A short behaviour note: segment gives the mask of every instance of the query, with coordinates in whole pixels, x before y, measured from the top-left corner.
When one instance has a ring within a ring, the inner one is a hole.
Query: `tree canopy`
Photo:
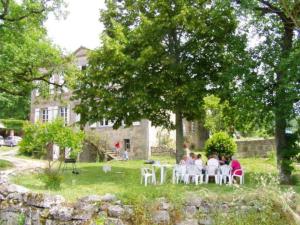
[[[76,95],[81,101],[76,111],[82,115],[82,122],[93,122],[105,118],[114,121],[114,128],[119,127],[123,121],[129,126],[133,121],[145,118],[150,119],[155,126],[176,127],[176,139],[177,161],[182,156],[183,136],[182,119],[195,119],[201,115],[203,110],[203,97],[210,93],[222,92],[229,89],[230,82],[241,67],[245,45],[245,38],[236,33],[237,22],[235,13],[229,1],[198,1],[180,0],[168,1],[164,0],[154,1],[139,0],[135,1],[125,0],[121,1],[107,1],[107,9],[101,12],[101,21],[105,24],[105,29],[102,38],[103,45],[90,56],[90,67],[86,75],[82,77]],[[169,118],[172,113],[176,115],[175,123]]]
[[[243,105],[248,114],[257,115],[255,119],[276,125],[274,131],[276,140],[277,158],[280,171],[280,177],[282,182],[289,184],[292,170],[291,163],[291,158],[298,152],[294,147],[296,138],[290,138],[287,132],[288,128],[288,122],[297,117],[297,107],[299,113],[300,87],[300,71],[299,67],[300,49],[300,44],[299,39],[296,35],[298,25],[295,20],[298,17],[292,17],[288,9],[296,10],[299,6],[299,2],[286,0],[280,1],[253,0],[251,1],[238,1],[241,7],[240,10],[248,19],[249,25],[253,28],[255,33],[258,38],[256,46],[249,50],[252,60],[255,64],[252,75],[246,76],[239,76],[240,91],[236,92],[236,98],[240,106]],[[288,2],[289,9],[286,8]],[[293,135],[298,135],[297,132]]]
[[[2,0],[0,2],[0,91],[7,94],[23,96],[27,94],[36,86],[41,82],[45,82],[50,83],[49,79],[53,73],[65,70],[68,64],[68,59],[62,56],[61,51],[50,42],[46,36],[46,30],[43,24],[49,13],[53,13],[60,14],[63,4],[63,0],[32,0],[28,1]]]

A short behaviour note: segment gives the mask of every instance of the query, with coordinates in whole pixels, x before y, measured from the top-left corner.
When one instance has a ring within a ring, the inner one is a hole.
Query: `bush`
[[[42,175],[41,179],[47,189],[55,190],[59,190],[61,185],[62,180],[62,176],[56,171],[51,171],[53,170],[46,169],[44,174]]]
[[[227,156],[231,156],[235,154],[237,150],[237,146],[235,142],[227,133],[223,132],[220,132],[216,133],[206,141],[205,146],[206,157],[212,154],[215,154]]]

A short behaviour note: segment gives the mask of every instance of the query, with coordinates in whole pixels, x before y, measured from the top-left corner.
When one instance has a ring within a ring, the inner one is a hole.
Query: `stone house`
[[[158,145],[158,132],[162,129],[151,126],[151,121],[147,120],[135,121],[132,126],[127,128],[123,127],[116,130],[112,129],[112,122],[105,120],[89,125],[86,125],[84,129],[87,131],[98,132],[103,139],[105,139],[108,144],[108,149],[114,149],[115,144],[119,142],[123,150],[127,149],[129,153],[129,158],[134,159],[148,159],[151,155],[151,147]],[[72,91],[64,87],[58,98],[55,92],[57,91],[53,85],[49,85],[49,96],[46,98],[42,96],[39,90],[34,90],[31,94],[31,109],[30,120],[34,123],[38,121],[45,122],[51,121],[58,117],[62,117],[67,125],[72,125],[79,121],[80,115],[75,114],[74,109],[76,102],[71,100],[72,95]],[[88,64],[87,57],[87,52],[90,51],[82,46],[73,53],[75,57],[78,68],[84,70]],[[63,76],[57,75],[51,78],[51,81],[58,82],[59,84],[63,84]],[[54,145],[53,154],[53,158],[57,158],[59,154],[59,149]],[[174,135],[174,132],[170,132]]]

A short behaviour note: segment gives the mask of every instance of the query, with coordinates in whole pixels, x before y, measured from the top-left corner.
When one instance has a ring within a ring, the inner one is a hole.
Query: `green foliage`
[[[82,123],[99,121],[104,118],[114,121],[114,128],[121,127],[122,121],[129,126],[134,121],[147,118],[151,120],[154,126],[163,126],[167,128],[175,128],[170,116],[172,112],[177,118],[175,125],[177,130],[176,147],[176,155],[177,161],[183,153],[183,145],[182,118],[192,120],[201,117],[203,109],[203,102],[198,100],[210,93],[219,93],[225,91],[243,63],[245,44],[245,37],[236,32],[237,23],[235,14],[230,1],[216,0],[212,8],[209,1],[196,1],[192,3],[188,0],[180,0],[170,1],[166,0],[152,1],[141,0],[131,1],[121,0],[123,1],[106,1],[107,10],[102,11],[101,20],[105,26],[103,34],[101,47],[91,53],[88,72],[81,78],[75,93],[80,102],[76,109],[77,113],[81,114]]]
[[[7,119],[11,118],[23,120],[28,119],[28,116],[30,112],[30,96],[23,96],[21,97],[8,95],[4,93],[0,93],[0,107],[1,109],[0,114],[0,118],[3,119]]]
[[[227,101],[221,103],[221,99],[218,97],[213,95],[209,95],[209,96],[204,97],[204,101],[205,119],[204,126],[213,134],[217,132],[224,131],[226,131],[232,133],[234,130],[231,118],[228,118],[228,115],[226,115],[226,112],[230,112],[229,102]]]
[[[56,46],[48,39],[44,23],[50,13],[61,15],[64,5],[63,0],[48,0],[50,1],[38,0],[22,1],[12,0],[8,1],[0,1],[0,78],[0,91],[9,95],[30,96],[30,91],[44,82],[48,83],[51,76],[68,70],[70,59],[67,57],[62,57],[62,51]]]
[[[68,148],[72,149],[71,150],[70,158],[76,158],[78,154],[81,149],[84,136],[83,131],[76,131],[75,128],[65,126],[64,121],[60,119],[57,119],[50,123],[37,123],[33,124],[29,122],[25,124],[24,129],[24,135],[23,139],[20,144],[20,154],[38,157],[45,157],[49,152],[51,147],[55,144],[62,150]],[[60,188],[62,180],[60,173],[62,162],[61,158],[58,166],[55,165],[55,161],[51,162],[49,158],[48,167],[42,176],[42,180],[46,188],[55,190]]]
[[[237,150],[237,145],[235,142],[227,133],[223,132],[219,132],[214,134],[206,141],[205,146],[205,151],[207,156],[209,156],[213,154],[216,154],[226,156],[231,156],[235,154]]]
[[[52,190],[59,190],[61,187],[61,185],[63,178],[58,171],[55,171],[46,169],[44,174],[41,175],[41,179],[45,185],[46,188]]]
[[[288,17],[292,19],[296,27],[300,28],[300,2],[296,0],[280,0],[279,2],[281,7],[282,7],[285,12],[286,15],[288,15]]]
[[[0,160],[0,170],[6,169],[14,166],[13,165],[11,162],[4,160]]]
[[[29,122],[25,124],[24,129],[24,135],[23,139],[20,144],[20,153],[26,155],[34,155],[39,157],[44,156],[48,153],[48,146],[54,144],[58,145],[61,149],[70,148],[72,149],[71,154],[72,157],[76,157],[82,146],[82,142],[84,138],[84,135],[82,131],[76,131],[74,128],[65,126],[63,120],[58,119],[50,123],[37,123],[33,124]]]
[[[25,225],[25,221],[26,217],[24,213],[20,213],[18,216],[17,223],[19,225]]]
[[[8,119],[0,119],[0,122],[4,124],[3,125],[8,129],[15,130],[22,130],[25,122],[24,120]]]
[[[254,30],[260,40],[255,46],[250,49],[252,73],[248,75],[241,74],[238,80],[238,88],[236,93],[234,93],[237,112],[244,112],[244,121],[252,121],[253,124],[268,124],[275,125],[274,131],[277,144],[277,153],[281,178],[283,182],[288,183],[290,178],[290,160],[283,157],[291,150],[287,139],[289,138],[287,132],[288,122],[299,116],[299,97],[300,93],[299,72],[299,57],[300,51],[299,38],[296,37],[298,26],[294,17],[291,17],[291,10],[298,9],[299,5],[296,1],[285,0],[281,1],[241,0],[239,3],[240,7],[238,11],[249,19],[242,25],[249,30]]]
[[[293,165],[293,161],[298,154],[300,154],[300,129],[299,131],[292,134],[287,134],[287,148],[286,150],[282,152],[282,160],[283,168],[287,174],[291,174],[294,169]]]

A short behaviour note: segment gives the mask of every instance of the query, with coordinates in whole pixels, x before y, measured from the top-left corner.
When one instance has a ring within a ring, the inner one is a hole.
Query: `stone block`
[[[184,209],[184,213],[186,217],[191,218],[195,216],[197,212],[196,206],[186,206]]]
[[[72,220],[72,217],[74,209],[73,208],[59,205],[57,205],[50,208],[49,212],[52,217],[57,220],[62,221],[68,221]]]
[[[30,206],[34,206],[42,208],[49,208],[56,205],[61,204],[65,202],[65,200],[62,196],[58,195],[51,195],[36,193],[31,193],[27,195],[27,199],[26,204]]]
[[[105,225],[124,225],[123,221],[121,219],[111,218],[107,218],[104,224]]]
[[[117,205],[112,205],[108,207],[108,214],[110,217],[119,218],[123,215],[124,211],[124,210],[121,206]]]
[[[196,219],[186,219],[178,223],[175,224],[177,225],[198,225],[198,220]]]
[[[170,216],[168,211],[162,210],[157,211],[153,212],[152,216],[152,220],[154,224],[169,224],[170,222]]]

